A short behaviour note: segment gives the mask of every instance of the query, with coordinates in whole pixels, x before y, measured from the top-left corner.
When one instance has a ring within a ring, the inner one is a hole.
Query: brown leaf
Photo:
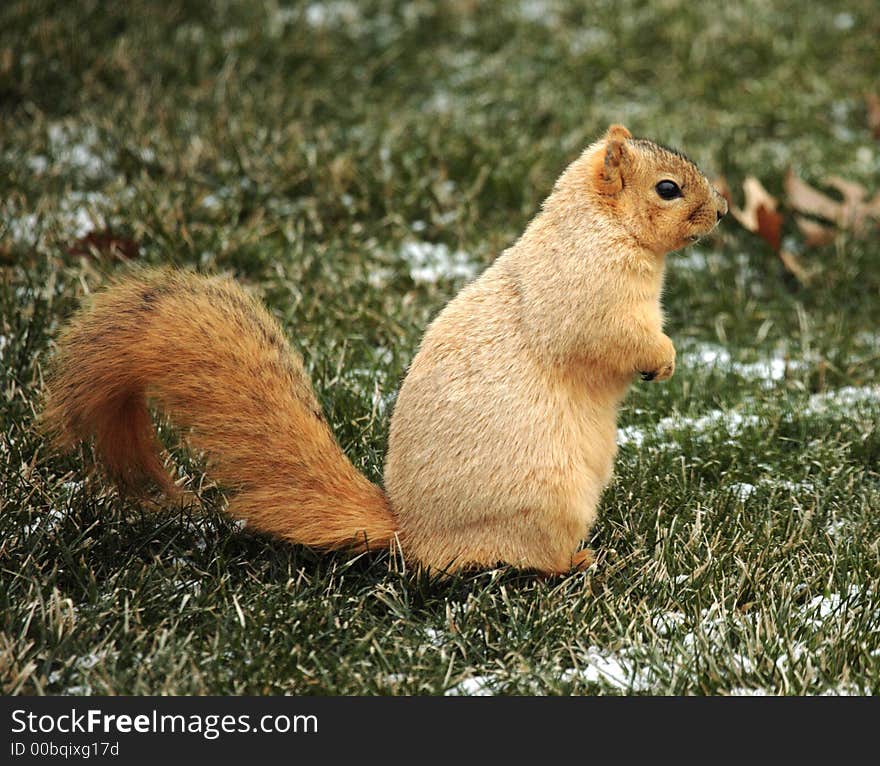
[[[140,252],[139,244],[133,240],[116,234],[109,230],[94,231],[77,240],[68,247],[68,254],[79,256],[90,256],[96,253],[103,256],[109,256],[122,259],[133,259],[139,256]]]
[[[759,204],[756,210],[757,226],[757,234],[767,242],[775,252],[779,252],[781,247],[781,229],[783,220],[783,216],[779,213],[773,210],[768,209],[764,204]]]
[[[831,243],[834,239],[836,235],[835,229],[808,218],[799,215],[795,215],[795,222],[801,232],[804,236],[804,244],[808,247],[820,247]]]
[[[867,111],[867,120],[868,126],[872,133],[874,138],[880,140],[880,95],[873,92],[868,92],[865,96]]]
[[[794,276],[800,283],[805,285],[809,283],[812,278],[812,272],[803,266],[798,256],[791,252],[786,250],[779,250],[779,256],[786,270]]]
[[[742,209],[729,202],[731,214],[744,228],[754,233],[759,233],[758,209],[762,206],[765,210],[765,214],[776,212],[778,205],[776,198],[769,194],[757,178],[749,175],[743,182],[743,189],[745,197],[745,203]]]
[[[866,202],[867,190],[860,184],[835,176],[826,179],[825,183],[841,193],[843,200],[839,202],[799,179],[790,168],[786,174],[785,185],[788,204],[799,212],[818,217],[834,223],[841,227],[850,229],[860,234],[866,226],[866,219],[870,217],[880,219],[880,192],[870,201]]]
[[[786,174],[784,185],[789,205],[797,211],[822,218],[840,224],[842,220],[841,204],[802,181],[790,167]]]
[[[860,184],[842,178],[838,176],[833,176],[826,179],[825,183],[840,192],[843,197],[842,207],[840,215],[844,226],[851,227],[856,230],[861,230],[863,226],[865,217],[869,212],[865,205],[866,189]]]
[[[858,183],[844,179],[839,176],[832,176],[825,179],[825,183],[840,192],[843,197],[843,204],[846,206],[856,207],[862,204],[867,194],[865,187]]]
[[[843,179],[837,176],[827,178],[826,183],[839,191],[844,196],[842,216],[848,225],[852,227],[857,233],[863,231],[867,223],[866,218],[872,218],[880,221],[880,192],[877,192],[871,200],[866,201],[867,191],[861,184]]]
[[[774,251],[778,252],[781,246],[781,229],[784,218],[782,214],[777,212],[778,202],[763,186],[756,177],[750,176],[743,181],[743,188],[745,199],[744,207],[740,208],[733,203],[729,189],[723,179],[719,179],[720,183],[716,182],[716,188],[720,187],[719,191],[728,201],[728,205],[732,215],[741,225],[749,231],[757,234],[767,242]]]

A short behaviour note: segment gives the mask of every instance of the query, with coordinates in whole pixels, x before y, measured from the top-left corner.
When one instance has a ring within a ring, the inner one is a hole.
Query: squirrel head
[[[601,140],[590,146],[572,168],[577,168],[575,179],[582,193],[585,189],[597,208],[606,211],[642,246],[659,255],[682,248],[710,232],[727,211],[727,202],[695,164],[681,153],[644,139],[636,139],[623,125],[612,125]]]

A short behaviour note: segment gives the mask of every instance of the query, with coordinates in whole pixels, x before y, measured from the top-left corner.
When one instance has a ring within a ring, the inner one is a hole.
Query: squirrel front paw
[[[639,366],[638,371],[644,381],[660,382],[671,378],[675,371],[676,351],[672,341],[664,334],[661,341],[655,351],[650,362]]]

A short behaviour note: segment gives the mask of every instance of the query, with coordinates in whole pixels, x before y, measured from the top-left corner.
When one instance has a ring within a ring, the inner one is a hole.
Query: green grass
[[[203,507],[153,509],[118,496],[88,472],[88,452],[53,456],[33,426],[56,330],[84,296],[126,260],[78,240],[89,231],[110,231],[136,261],[233,274],[266,301],[303,355],[336,434],[357,466],[379,481],[393,396],[427,323],[461,284],[461,279],[415,280],[403,249],[412,240],[444,245],[479,270],[516,238],[564,166],[611,121],[680,148],[733,185],[754,173],[775,193],[789,164],[811,183],[833,173],[880,188],[880,147],[867,131],[862,93],[877,84],[875,2],[599,3],[422,3],[80,2],[9,0],[0,7],[0,673],[6,693],[150,693],[441,694],[445,692],[723,694],[747,690],[787,694],[880,692],[880,276],[877,229],[801,256],[819,272],[808,288],[795,284],[763,243],[726,221],[714,238],[668,261],[668,330],[679,348],[679,369],[668,385],[635,385],[621,416],[623,445],[592,541],[601,558],[591,571],[549,582],[501,570],[440,582],[416,576],[391,556],[322,556],[241,530],[222,513],[223,495],[184,451],[172,450],[180,472],[201,495]]]

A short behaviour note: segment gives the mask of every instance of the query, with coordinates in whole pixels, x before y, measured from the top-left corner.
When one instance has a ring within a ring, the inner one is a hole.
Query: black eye
[[[660,197],[665,200],[669,200],[683,196],[681,190],[677,184],[670,180],[663,180],[656,184],[655,190]]]

